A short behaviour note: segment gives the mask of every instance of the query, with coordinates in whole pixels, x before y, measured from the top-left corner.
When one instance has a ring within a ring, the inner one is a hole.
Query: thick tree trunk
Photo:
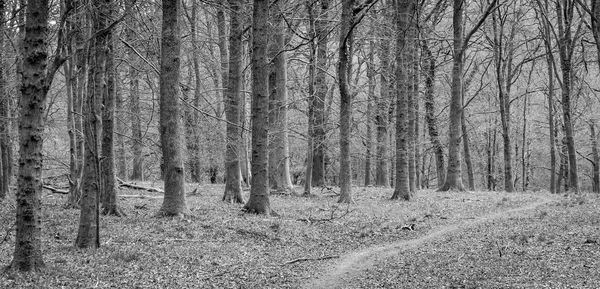
[[[80,248],[100,248],[99,223],[99,204],[101,200],[102,184],[100,160],[100,134],[102,127],[101,113],[100,109],[104,95],[107,93],[105,84],[106,84],[109,33],[98,33],[107,28],[109,21],[109,15],[111,0],[93,0],[92,5],[93,11],[98,12],[91,15],[94,36],[90,43],[90,47],[87,89],[87,95],[84,107],[84,126],[85,146],[82,188],[81,211],[76,246]]]
[[[307,140],[307,153],[305,165],[305,174],[303,196],[307,197],[312,195],[312,176],[314,152],[314,145],[315,101],[316,101],[315,88],[316,60],[317,46],[315,41],[316,37],[315,26],[315,20],[314,16],[315,12],[312,1],[308,0],[306,2],[307,12],[309,20],[309,37],[314,40],[311,40],[309,46],[308,75],[309,73],[308,82],[308,109]]]
[[[161,47],[160,90],[160,137],[163,156],[164,180],[164,189],[165,193],[162,206],[156,216],[178,216],[182,217],[190,214],[186,201],[183,156],[183,147],[184,143],[182,133],[181,112],[179,94],[180,64],[180,49],[181,43],[179,21],[178,16],[181,11],[181,2],[177,0],[163,0]]]
[[[113,31],[107,32],[106,66],[105,69],[105,86],[102,99],[102,127],[101,160],[102,203],[103,209],[102,213],[107,215],[120,216],[124,215],[117,203],[117,190],[115,178],[115,152],[114,147],[115,111],[116,89],[116,67],[114,63],[114,52],[115,47],[113,37]],[[109,9],[109,22],[114,14],[114,9],[111,2]]]
[[[272,60],[270,65],[269,86],[270,91],[269,104],[269,127],[270,133],[269,148],[269,178],[270,188],[275,191],[290,193],[294,193],[290,175],[289,143],[288,138],[287,109],[288,96],[287,93],[287,54],[285,51],[286,46],[285,42],[286,26],[283,17],[283,8],[286,2],[279,1],[272,6],[273,11],[271,16],[273,41],[270,45],[269,53]]]
[[[339,176],[340,196],[337,203],[352,203],[353,201],[351,194],[352,182],[351,175],[350,146],[350,141],[352,106],[352,95],[349,91],[348,82],[351,65],[349,52],[351,51],[352,43],[352,34],[351,27],[353,23],[352,10],[354,7],[354,0],[342,1],[342,13],[340,26],[339,47],[339,60],[337,69],[338,81],[340,93],[340,135],[339,140],[340,150],[339,163],[340,167],[339,172]]]
[[[141,124],[142,118],[141,120],[139,77],[139,73],[136,66],[138,62],[138,56],[130,49],[127,50],[127,55],[129,66],[128,70],[129,84],[130,116],[131,114],[131,141],[133,158],[132,163],[132,170],[130,178],[132,180],[144,180],[144,173],[143,169],[144,165],[143,146]],[[127,41],[133,45],[136,36],[133,28],[135,24],[134,23],[132,6],[135,2],[127,2],[126,9],[128,14],[126,20],[126,35]]]
[[[436,162],[437,183],[438,189],[443,186],[445,179],[445,169],[443,145],[441,143],[439,136],[436,114],[435,113],[435,81],[436,61],[431,52],[428,45],[428,41],[424,40],[422,44],[422,50],[424,55],[424,59],[426,63],[425,82],[425,120],[427,124],[428,132],[435,156]]]
[[[377,131],[376,173],[375,178],[375,186],[387,187],[389,186],[388,165],[388,151],[389,99],[391,99],[390,86],[391,69],[390,60],[390,45],[388,41],[381,41],[379,49],[379,56],[381,69],[380,78],[380,94],[377,100],[377,110],[375,118],[375,124]],[[392,13],[386,12],[384,18],[386,22],[384,23],[392,23],[390,15]]]
[[[408,114],[407,131],[408,145],[407,149],[408,159],[409,181],[409,186],[412,193],[416,192],[417,182],[417,170],[416,147],[416,126],[417,119],[416,104],[418,96],[418,72],[419,68],[418,55],[418,30],[416,26],[418,22],[418,13],[410,11],[413,15],[409,15],[409,21],[411,21],[407,35],[409,41],[404,48],[407,50],[408,57],[407,61],[408,83],[407,106]],[[414,4],[416,10],[416,4]]]
[[[20,146],[19,159],[18,188],[16,194],[16,234],[14,256],[9,268],[21,271],[37,271],[44,267],[41,248],[41,219],[42,167],[42,156],[45,104],[50,84],[46,79],[46,67],[48,63],[48,43],[46,38],[48,31],[48,15],[49,9],[47,0],[31,1],[26,8],[25,36],[24,37],[22,54],[24,59],[22,69],[19,132],[19,142]]]
[[[230,203],[243,203],[241,180],[240,158],[238,155],[242,144],[241,133],[239,126],[241,125],[240,116],[240,96],[243,95],[241,91],[242,73],[241,69],[242,61],[242,39],[241,6],[242,4],[240,0],[229,0],[230,16],[230,25],[229,44],[230,60],[227,87],[225,91],[225,114],[227,122],[226,132],[227,136],[225,159],[225,191],[223,197],[223,201]]]
[[[271,211],[269,199],[268,158],[268,102],[269,98],[268,81],[268,71],[267,53],[269,33],[268,23],[269,15],[269,0],[254,0],[252,34],[252,100],[251,107],[252,129],[252,165],[251,169],[252,173],[250,197],[244,208],[245,212],[270,215]]]
[[[592,191],[595,193],[600,193],[600,157],[598,151],[598,145],[597,136],[595,128],[596,126],[594,121],[590,121],[589,125],[590,131],[591,142],[592,158],[593,162],[592,179]]]
[[[326,157],[326,116],[325,101],[327,96],[328,88],[327,80],[328,56],[329,14],[330,4],[331,0],[320,0],[320,10],[319,17],[315,21],[315,31],[317,43],[315,82],[315,96],[313,105],[314,109],[314,123],[312,173],[312,185],[316,187],[321,187],[325,185],[326,165],[325,159]]]
[[[414,36],[411,20],[416,10],[415,3],[411,0],[398,1],[396,9],[397,34],[396,39],[396,80],[397,84],[396,89],[396,147],[395,188],[392,199],[399,199],[410,200],[412,196],[409,165],[410,159],[408,150],[411,148],[410,144],[408,122],[411,115],[409,106],[412,92],[411,82],[412,64],[411,46],[413,46]]]
[[[462,175],[460,151],[461,137],[461,126],[460,126],[462,110],[463,60],[464,56],[463,37],[463,0],[453,0],[453,62],[451,92],[451,96],[448,137],[449,141],[448,148],[448,164],[444,185],[438,190],[443,191],[449,191],[454,190],[459,191],[463,191]]]

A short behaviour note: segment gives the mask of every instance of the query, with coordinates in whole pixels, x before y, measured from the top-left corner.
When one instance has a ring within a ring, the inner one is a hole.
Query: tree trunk
[[[409,17],[409,29],[407,33],[408,41],[404,49],[407,50],[407,56],[408,56],[406,69],[408,73],[407,83],[408,82],[407,104],[408,120],[407,133],[408,145],[407,149],[408,159],[409,181],[409,185],[411,193],[416,192],[417,182],[417,170],[416,147],[416,114],[416,104],[418,96],[418,71],[419,67],[418,56],[418,34],[419,32],[416,26],[418,22],[417,4],[415,2],[414,7],[415,11],[410,11]]]
[[[116,68],[114,61],[115,47],[113,37],[113,31],[107,32],[106,66],[105,69],[105,86],[102,99],[102,127],[101,160],[101,181],[103,214],[117,216],[124,216],[117,203],[117,190],[115,178],[115,160],[114,139],[115,117],[116,81]],[[109,22],[114,14],[114,8],[112,2],[107,9],[109,13]]]
[[[320,10],[319,17],[315,21],[315,36],[317,40],[317,44],[315,82],[314,115],[313,155],[312,166],[312,185],[316,187],[321,187],[325,185],[326,163],[326,119],[325,100],[327,96],[328,88],[327,79],[326,81],[328,66],[328,52],[329,18],[329,8],[331,0],[320,0]]]
[[[366,132],[366,149],[365,164],[364,181],[364,185],[367,186],[371,185],[371,164],[373,143],[372,136],[372,131],[373,121],[372,123],[373,107],[372,102],[374,102],[376,98],[375,93],[376,84],[375,73],[375,66],[374,57],[375,43],[372,39],[369,44],[368,60],[367,65],[368,90],[367,97],[367,110],[366,117],[367,125]],[[372,29],[373,34],[375,29],[373,27]]]
[[[16,234],[14,256],[9,268],[21,271],[37,271],[44,267],[41,248],[41,227],[42,159],[44,121],[43,117],[47,95],[50,85],[45,71],[48,61],[48,43],[46,38],[48,31],[48,13],[49,9],[47,0],[31,1],[26,8],[25,36],[23,41],[22,54],[24,59],[22,69],[19,132],[19,142],[20,146],[19,159],[18,188],[16,194]]]
[[[9,157],[10,137],[9,138],[10,128],[9,107],[10,99],[6,89],[6,77],[4,69],[0,69],[0,200],[5,198],[9,191],[10,175],[9,165],[11,166],[12,161]],[[0,36],[0,67],[6,67],[4,55],[4,32]],[[4,31],[5,25],[4,26],[5,19],[4,15],[5,11],[5,5],[4,0],[0,0],[0,31]]]
[[[269,0],[254,0],[252,34],[252,100],[251,107],[252,129],[252,165],[251,169],[252,173],[250,197],[244,208],[245,212],[270,215],[271,211],[269,199],[268,156],[268,102],[269,98],[268,81],[268,70],[267,53],[269,33],[268,23],[269,15]]]
[[[577,162],[573,128],[571,108],[572,70],[572,57],[574,48],[573,41],[572,29],[574,9],[575,3],[569,2],[556,5],[556,10],[558,17],[558,44],[560,60],[560,66],[562,74],[561,100],[563,115],[563,121],[568,158],[568,180],[567,189],[576,193],[579,192]]]
[[[188,122],[188,136],[186,137],[188,152],[188,162],[190,166],[190,177],[192,182],[196,182],[198,183],[202,181],[202,162],[200,158],[200,142],[202,142],[200,130],[200,113],[194,109]],[[198,1],[193,1],[191,14],[188,19],[189,21],[192,46],[193,51],[192,56],[194,80],[194,94],[193,103],[194,107],[199,108],[202,97],[202,78],[203,76],[201,71],[200,62],[201,53],[197,33],[197,25]]]
[[[130,49],[127,50],[127,55],[129,66],[128,70],[129,82],[130,113],[131,115],[131,139],[133,159],[132,164],[131,180],[144,180],[144,173],[143,168],[144,164],[142,135],[141,124],[142,119],[141,115],[140,102],[139,73],[136,66],[138,63],[138,56]],[[126,40],[133,45],[136,35],[132,6],[135,2],[128,2],[126,6],[127,13],[126,24]]]
[[[308,0],[306,2],[307,13],[309,20],[309,37],[314,40],[309,42],[308,81],[308,102],[307,147],[307,155],[305,165],[305,174],[303,196],[307,197],[312,195],[312,176],[314,152],[314,142],[315,104],[316,100],[315,89],[316,59],[317,47],[314,39],[316,39],[315,24],[315,20],[314,16],[315,12],[312,1]]]
[[[273,11],[271,15],[273,40],[271,44],[269,53],[272,60],[270,65],[269,86],[270,91],[269,102],[269,127],[270,133],[269,148],[269,181],[271,189],[279,192],[294,193],[290,175],[290,164],[288,135],[287,112],[287,104],[288,100],[287,89],[287,54],[285,51],[286,46],[285,42],[286,26],[284,21],[283,8],[286,2],[284,1],[279,1],[272,6]]]
[[[461,127],[463,142],[463,147],[465,163],[467,171],[468,186],[468,190],[473,191],[475,190],[474,177],[472,161],[469,143],[468,128],[467,130],[464,107],[463,112],[461,116]]]
[[[460,151],[461,135],[461,126],[460,126],[462,110],[463,60],[464,56],[463,37],[463,0],[453,0],[453,67],[452,72],[451,95],[449,122],[449,126],[448,163],[446,176],[444,184],[439,190],[442,191],[452,191],[450,190],[464,191],[462,180],[462,175]]]
[[[121,83],[120,78],[121,76],[117,68],[115,72],[116,74],[115,91],[115,104],[116,108],[115,112],[116,132],[116,175],[121,179],[127,179],[127,158],[126,154],[125,143],[126,127],[123,120],[124,118],[124,105],[120,84]]]
[[[437,123],[437,119],[435,113],[435,79],[436,61],[429,48],[428,41],[424,40],[422,45],[422,49],[427,69],[425,73],[425,118],[431,143],[434,151],[436,161],[437,183],[439,189],[443,186],[445,179],[445,172],[444,155],[443,146],[440,141]]]
[[[557,193],[556,180],[556,142],[555,138],[554,115],[554,65],[554,59],[552,55],[552,46],[550,42],[551,36],[548,22],[544,22],[543,28],[544,34],[547,66],[548,84],[547,98],[548,106],[549,143],[550,163],[550,193]]]
[[[240,117],[240,96],[243,95],[241,91],[242,73],[241,69],[242,61],[242,24],[240,20],[241,16],[241,0],[229,0],[230,16],[230,31],[229,38],[230,60],[227,87],[225,91],[225,114],[227,122],[226,132],[227,136],[225,159],[225,191],[223,197],[223,201],[230,203],[243,203],[241,179],[240,159],[238,155],[240,146],[242,145],[241,132],[239,128],[241,124]]]
[[[353,201],[351,194],[352,181],[351,176],[350,145],[350,130],[352,110],[352,95],[349,91],[348,82],[351,65],[350,57],[349,53],[352,45],[352,35],[351,26],[353,25],[352,12],[355,0],[342,1],[342,14],[340,22],[339,51],[339,57],[337,71],[340,94],[340,130],[339,143],[340,147],[339,166],[339,176],[340,196],[337,203],[352,203]]]
[[[396,45],[396,82],[397,84],[396,103],[396,167],[395,188],[392,199],[399,199],[410,200],[412,196],[409,165],[410,159],[408,150],[411,148],[410,144],[408,122],[411,115],[409,105],[412,92],[412,88],[410,84],[411,80],[412,53],[411,48],[414,44],[416,34],[413,33],[413,24],[410,19],[415,16],[416,8],[416,4],[411,0],[398,1],[396,9],[397,28]]]
[[[389,122],[388,118],[389,112],[389,99],[391,99],[390,86],[391,67],[390,63],[390,43],[387,41],[380,41],[379,56],[381,69],[380,78],[380,95],[377,99],[377,110],[375,118],[375,124],[377,131],[376,173],[375,178],[375,186],[387,187],[389,186],[388,167],[388,128]],[[385,23],[393,23],[390,18],[389,12],[386,12],[384,16]]]
[[[218,44],[219,49],[220,71],[222,97],[217,100],[217,117],[221,118],[223,114],[224,110],[225,92],[228,86],[227,81],[228,81],[229,61],[227,42],[228,38],[227,35],[225,19],[225,13],[222,5],[217,5],[217,31],[219,39]],[[194,1],[194,5],[197,5],[198,1]]]
[[[593,165],[593,171],[592,178],[593,182],[592,191],[595,193],[600,193],[600,157],[598,151],[598,144],[596,132],[595,127],[596,126],[594,121],[590,121],[589,126],[590,130],[591,144],[592,155]]]
[[[182,217],[191,213],[187,206],[185,190],[183,151],[184,142],[182,133],[181,112],[179,94],[180,64],[180,48],[181,42],[178,16],[181,11],[181,1],[175,0],[163,0],[161,47],[160,86],[160,137],[163,156],[164,180],[164,200],[157,216],[178,216]]]
[[[82,190],[81,209],[76,246],[80,248],[100,248],[99,223],[99,202],[101,201],[102,183],[100,160],[100,132],[102,128],[102,123],[100,107],[104,96],[107,92],[105,84],[107,80],[107,66],[109,33],[99,33],[108,27],[111,0],[93,0],[92,9],[98,13],[90,14],[94,36],[90,43],[90,47],[87,89],[87,95],[84,107],[84,125],[85,147],[82,183]],[[114,175],[114,162],[112,172]]]

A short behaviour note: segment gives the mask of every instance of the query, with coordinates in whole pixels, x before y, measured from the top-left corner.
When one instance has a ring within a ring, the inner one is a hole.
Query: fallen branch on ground
[[[165,197],[161,196],[156,196],[138,195],[118,195],[118,197],[129,198],[133,198],[150,199],[162,199]]]
[[[48,185],[43,185],[43,188],[48,190],[52,192],[52,193],[63,194],[68,194],[70,193],[66,190],[61,190]]]
[[[119,187],[124,187],[139,190],[144,190],[150,192],[164,193],[164,191],[160,189],[149,187],[147,187],[131,183],[126,182],[120,179],[121,178],[116,178],[119,184]]]
[[[325,260],[330,259],[339,258],[339,255],[331,255],[329,256],[325,256],[314,258],[300,258],[289,261],[282,264],[282,266],[300,262],[309,261]]]

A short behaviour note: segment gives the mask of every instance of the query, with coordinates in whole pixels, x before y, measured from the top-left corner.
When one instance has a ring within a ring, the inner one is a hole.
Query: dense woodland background
[[[19,219],[38,210],[41,187],[69,195],[67,206],[82,209],[77,244],[82,247],[93,246],[97,236],[97,210],[121,216],[115,195],[118,186],[133,185],[136,181],[164,179],[165,199],[159,215],[189,215],[182,183],[226,183],[223,201],[245,203],[245,211],[270,214],[269,192],[310,195],[312,187],[340,186],[340,202],[352,202],[352,186],[395,186],[393,198],[409,199],[420,188],[438,188],[442,190],[567,191],[600,191],[597,144],[598,90],[600,55],[600,5],[594,0],[521,1],[367,0],[192,1],[122,1],[112,0],[12,1],[0,0],[0,62],[0,99],[1,199],[16,192]],[[242,199],[242,188],[251,186],[250,200]],[[36,267],[37,261],[29,261],[22,268]],[[43,142],[43,153],[32,150]],[[39,215],[28,222],[39,224]]]

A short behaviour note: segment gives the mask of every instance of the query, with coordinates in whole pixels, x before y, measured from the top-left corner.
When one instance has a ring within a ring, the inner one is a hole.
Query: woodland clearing
[[[412,202],[390,201],[392,189],[354,187],[356,205],[336,205],[335,189],[319,191],[311,198],[273,194],[270,202],[280,217],[269,217],[241,213],[241,206],[220,202],[223,186],[188,184],[188,191],[198,190],[187,198],[194,217],[187,219],[153,217],[161,205],[161,194],[122,188],[120,194],[139,197],[120,197],[119,202],[128,217],[101,217],[101,247],[96,250],[81,250],[74,247],[79,210],[62,209],[66,196],[43,192],[43,250],[46,269],[36,274],[4,273],[0,274],[0,288],[108,288],[329,288],[328,283],[343,288],[484,288],[497,287],[540,288],[599,288],[600,279],[596,271],[600,264],[600,197],[592,194],[562,196],[545,193],[451,192],[419,191]],[[14,239],[14,201],[10,199],[0,209],[0,258],[2,265],[8,265],[12,255]],[[162,184],[142,183],[157,188]]]

